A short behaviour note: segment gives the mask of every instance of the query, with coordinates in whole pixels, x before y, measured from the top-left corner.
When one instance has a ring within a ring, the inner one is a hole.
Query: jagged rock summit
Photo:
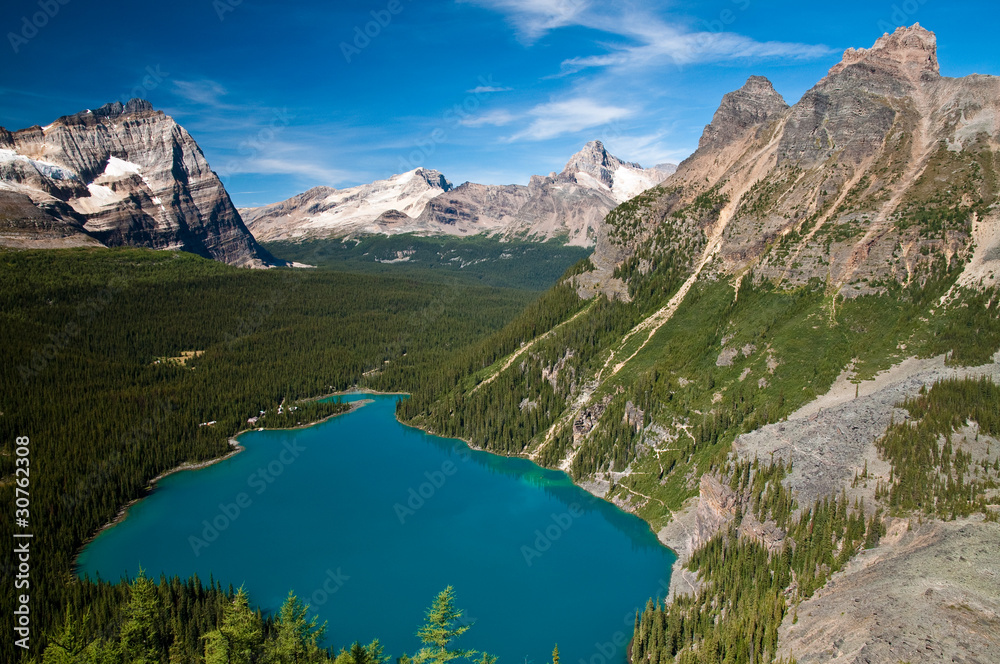
[[[699,150],[708,150],[717,149],[729,143],[749,127],[764,125],[769,119],[786,111],[789,107],[781,95],[776,92],[770,80],[762,76],[751,76],[741,88],[725,95],[711,122],[705,129],[699,143]]]
[[[624,202],[655,185],[672,173],[675,169],[671,164],[661,168],[644,169],[639,163],[625,162],[609,153],[601,141],[597,140],[589,142],[578,152],[571,157],[557,179],[569,180],[581,185],[603,192],[607,190],[618,203]]]
[[[179,124],[145,100],[135,98],[124,104],[118,101],[61,118],[46,127],[35,126],[13,132],[0,128],[0,245],[17,247],[130,246],[184,250],[239,266],[264,267],[276,262],[252,237],[196,142]]]
[[[936,35],[917,24],[908,28],[900,27],[891,34],[887,33],[880,37],[871,48],[850,48],[846,50],[840,63],[831,68],[829,75],[833,76],[854,65],[863,65],[880,69],[895,76],[913,79],[927,76],[931,78],[941,76],[937,56],[937,46]]]
[[[790,108],[763,77],[751,77],[741,89],[726,94],[694,153],[661,185],[662,195],[644,201],[636,213],[643,220],[610,218],[606,234],[616,241],[597,248],[593,263],[613,268],[633,256],[648,254],[660,224],[682,220],[677,229],[703,249],[691,258],[693,269],[706,269],[721,276],[752,272],[754,279],[794,286],[819,280],[846,297],[881,291],[886,283],[924,283],[946,266],[965,266],[961,283],[997,283],[1000,276],[1000,179],[1000,77],[976,75],[950,79],[939,75],[935,35],[916,24],[881,36],[870,49],[849,49],[829,73]],[[627,297],[624,286],[603,275],[599,281],[610,296]]]

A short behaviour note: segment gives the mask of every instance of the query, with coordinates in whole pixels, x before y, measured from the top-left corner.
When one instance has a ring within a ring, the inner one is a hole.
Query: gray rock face
[[[760,76],[751,76],[741,88],[725,95],[711,122],[705,129],[699,143],[699,150],[707,151],[719,149],[745,133],[750,128],[761,128],[766,126],[769,121],[785,112],[789,107],[781,95],[775,91],[772,84],[767,78]]]
[[[836,154],[840,160],[858,164],[880,150],[896,120],[898,105],[886,102],[892,99],[904,99],[914,94],[915,89],[926,83],[933,83],[940,77],[936,55],[936,37],[918,25],[908,29],[901,28],[891,35],[883,35],[871,49],[848,49],[840,63],[796,104],[790,116],[779,147],[779,163],[791,162],[806,165],[820,164]]]
[[[253,239],[195,140],[172,119],[143,100],[134,99],[123,105],[119,102],[59,119],[45,128],[36,126],[13,133],[0,129],[0,190],[6,202],[0,244],[19,246],[45,246],[56,234],[64,242],[183,250],[239,266],[262,267],[274,261]],[[23,205],[26,198],[43,214],[41,218]],[[31,228],[37,231],[34,243]]]
[[[490,230],[501,228],[516,219],[518,212],[528,202],[530,195],[528,187],[517,185],[485,185],[466,182],[449,192],[440,195],[429,201],[419,218],[431,226],[441,226],[479,228]]]
[[[975,75],[954,79],[940,76],[934,34],[916,25],[884,35],[870,49],[848,49],[840,62],[793,106],[788,107],[766,79],[752,76],[741,89],[726,95],[696,150],[663,184],[663,194],[643,205],[642,218],[625,234],[617,225],[607,233],[618,238],[617,256],[625,258],[644,250],[662,220],[680,219],[680,231],[710,240],[711,270],[719,276],[737,274],[752,266],[754,277],[786,285],[801,285],[817,278],[848,298],[876,291],[886,280],[921,283],[932,274],[938,261],[974,260],[962,282],[998,283],[1000,263],[991,251],[1000,244],[1000,172],[992,166],[1000,154],[1000,78]],[[700,200],[723,201],[713,219],[703,219],[695,202]],[[614,251],[592,260],[610,262]],[[932,220],[948,218],[947,229]]]

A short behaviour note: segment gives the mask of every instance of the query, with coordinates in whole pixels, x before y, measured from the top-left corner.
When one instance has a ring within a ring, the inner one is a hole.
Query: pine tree
[[[222,624],[218,629],[205,635],[205,664],[250,664],[254,659],[263,642],[262,628],[260,616],[249,608],[248,597],[242,586],[224,610]]]
[[[155,583],[145,575],[141,568],[137,577],[130,586],[130,600],[125,609],[125,621],[121,629],[120,639],[123,658],[131,664],[157,664],[159,660],[159,609],[160,605]]]
[[[301,662],[310,662],[319,661],[321,653],[318,643],[323,639],[326,629],[326,623],[317,627],[318,618],[307,619],[306,615],[308,608],[295,596],[294,592],[290,592],[276,619],[277,636],[269,645],[270,654],[273,660],[281,664],[297,664]],[[355,660],[355,664],[369,664],[368,662]]]
[[[461,622],[463,612],[455,607],[453,587],[449,586],[435,597],[432,605],[427,611],[425,624],[417,630],[417,635],[425,645],[412,659],[413,664],[446,664],[456,659],[473,657],[480,653],[478,664],[493,664],[496,660],[495,656],[473,650],[460,649],[451,647],[455,640],[470,629],[472,625],[466,625]]]
[[[90,644],[86,637],[90,620],[90,615],[89,611],[85,613],[82,619],[76,620],[67,608],[63,625],[58,634],[49,637],[49,644],[44,651],[42,660],[43,664],[74,664],[79,661],[85,661],[85,651]]]

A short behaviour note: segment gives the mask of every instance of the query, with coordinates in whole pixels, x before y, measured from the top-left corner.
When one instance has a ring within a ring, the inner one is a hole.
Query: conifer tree
[[[426,622],[418,629],[417,635],[425,645],[412,659],[413,664],[446,664],[456,659],[471,658],[478,654],[477,664],[493,664],[496,660],[495,656],[473,650],[460,649],[452,647],[455,640],[470,629],[471,625],[461,624],[463,612],[455,607],[454,590],[452,586],[447,586],[436,598],[426,614]]]
[[[317,627],[318,618],[306,619],[307,607],[290,591],[286,600],[281,608],[276,621],[277,637],[270,644],[270,653],[273,660],[282,664],[297,664],[301,662],[312,662],[326,660],[318,644],[323,639],[326,629],[326,623]],[[355,664],[368,664],[368,661],[355,661]]]
[[[249,608],[248,597],[242,586],[233,598],[232,602],[225,607],[222,623],[218,629],[206,634],[205,664],[249,664],[253,661],[263,641],[260,617]]]
[[[155,583],[145,575],[141,568],[137,577],[130,586],[130,600],[125,609],[125,621],[121,629],[120,643],[123,659],[131,664],[157,664],[159,660],[159,628],[160,624],[159,609],[160,605]]]

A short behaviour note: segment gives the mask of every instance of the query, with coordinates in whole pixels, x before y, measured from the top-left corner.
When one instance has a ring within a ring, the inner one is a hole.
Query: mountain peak
[[[571,156],[562,172],[563,175],[572,175],[581,171],[603,180],[602,171],[613,170],[621,166],[626,166],[641,169],[640,165],[636,163],[625,162],[607,152],[601,140],[593,140],[586,143],[578,152]]]
[[[774,115],[783,112],[789,108],[782,96],[775,90],[770,80],[762,76],[750,76],[742,87],[723,96],[721,103],[711,122],[706,128],[699,143],[699,149],[710,146],[719,146],[729,142],[744,132],[749,127],[764,124]]]
[[[775,90],[772,83],[767,77],[758,75],[751,75],[739,90],[749,95],[764,96],[768,97],[775,96],[781,97]]]
[[[910,27],[899,27],[892,33],[884,33],[871,48],[850,48],[846,50],[841,61],[830,70],[830,75],[837,74],[852,65],[860,63],[872,64],[898,73],[911,78],[928,74],[939,77],[940,73],[936,52],[936,35],[916,23]]]
[[[119,101],[108,103],[93,111],[93,115],[102,117],[115,118],[123,115],[154,110],[152,105],[149,101],[138,98],[134,98],[123,104]]]
[[[440,172],[436,170],[419,167],[409,172],[412,176],[422,178],[430,187],[440,189],[446,192],[453,189],[453,184]]]

